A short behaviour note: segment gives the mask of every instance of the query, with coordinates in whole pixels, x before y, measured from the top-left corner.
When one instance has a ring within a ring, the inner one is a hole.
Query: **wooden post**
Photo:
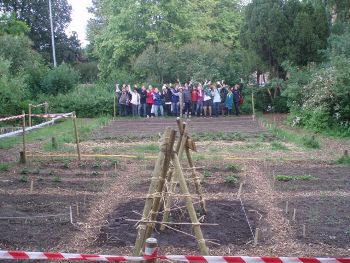
[[[237,197],[239,200],[241,195],[243,184],[244,183],[240,183],[239,189],[238,192]]]
[[[78,160],[81,161],[80,147],[79,142],[79,136],[77,128],[76,120],[76,116],[74,111],[73,116],[73,122],[75,134],[77,148]]]
[[[168,180],[168,184],[169,186],[167,192],[168,192],[165,198],[164,205],[164,212],[163,216],[162,223],[165,223],[169,221],[170,209],[172,200],[171,197],[172,193],[174,193],[176,188],[177,182],[176,183],[173,179],[173,171],[171,171],[169,175],[169,177],[172,179]],[[163,231],[165,230],[165,224],[163,224],[160,226],[160,230]]]
[[[72,225],[73,223],[73,216],[72,211],[72,207],[71,205],[69,211],[70,209],[70,221]]]
[[[295,221],[296,217],[296,209],[294,208],[293,212],[292,221]]]
[[[289,202],[287,201],[286,200],[285,213],[288,214],[288,208]]]
[[[28,124],[30,128],[32,125],[32,119],[31,121],[32,115],[32,104],[29,104],[29,108],[28,119]]]
[[[55,137],[52,137],[52,149],[57,149],[58,147],[58,145]]]
[[[201,230],[199,221],[198,220],[196,212],[193,205],[192,199],[190,195],[184,175],[183,175],[179,159],[176,153],[172,153],[172,159],[175,171],[175,174],[179,182],[180,187],[185,199],[186,205],[191,221],[194,225],[193,226],[193,230],[197,240],[200,250],[201,255],[208,255],[209,251],[207,247]]]
[[[254,97],[254,93],[253,90],[251,95],[252,97],[252,107],[253,119],[254,121],[255,115],[255,106]]]
[[[22,148],[23,146],[22,152],[20,158],[20,163],[25,164],[26,162],[26,146],[25,129],[26,125],[25,120],[25,113],[26,112],[22,111],[23,118],[22,119],[22,132],[23,144]]]
[[[153,259],[147,260],[147,262],[154,263],[155,263],[157,259],[156,258],[157,257],[158,243],[157,239],[153,238],[149,238],[146,240],[144,256],[153,257],[154,257]]]
[[[256,228],[254,238],[254,247],[257,246],[259,237],[259,228]]]
[[[116,118],[116,94],[114,94],[114,98],[113,111],[113,117]]]
[[[162,141],[160,147],[160,151],[152,174],[152,178],[151,182],[146,199],[142,217],[141,221],[145,221],[148,219],[149,213],[152,207],[153,201],[153,195],[157,186],[158,182],[157,178],[159,178],[162,171],[162,167],[166,156],[166,149],[167,149],[166,145],[170,137],[171,129],[167,128],[162,138]],[[145,223],[141,222],[139,225],[138,233],[137,236],[133,253],[134,256],[138,256],[141,255],[141,250],[144,244],[144,239],[146,228]]]
[[[188,162],[192,172],[192,177],[194,182],[196,194],[199,196],[201,208],[203,213],[206,214],[207,212],[205,199],[204,199],[202,190],[199,178],[198,177],[195,170],[193,160],[190,151],[188,147],[186,147],[186,153]]]
[[[305,239],[306,236],[306,226],[304,223],[302,226],[302,234]]]
[[[45,114],[48,114],[48,102],[45,102],[44,104],[45,110]],[[46,118],[47,120],[50,118]]]
[[[156,221],[158,213],[160,207],[160,203],[162,199],[160,195],[163,191],[165,183],[169,168],[171,158],[171,154],[173,151],[174,144],[175,142],[176,132],[175,130],[171,130],[170,135],[166,144],[165,153],[165,158],[164,160],[162,169],[159,177],[159,181],[155,192],[156,196],[154,197],[153,202],[152,209],[149,215],[150,222],[151,221]],[[145,235],[145,239],[149,238],[151,235],[153,231],[154,227],[154,223],[149,223],[146,228]]]
[[[34,192],[33,191],[34,185],[34,180],[31,180],[30,187],[30,193]]]
[[[76,209],[77,215],[78,217],[80,213],[79,212],[79,202],[76,202]]]

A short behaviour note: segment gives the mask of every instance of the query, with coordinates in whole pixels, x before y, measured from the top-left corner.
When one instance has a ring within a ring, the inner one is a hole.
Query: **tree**
[[[0,11],[2,12],[15,14],[17,19],[26,23],[30,27],[29,38],[33,41],[35,49],[41,53],[42,53],[46,60],[50,61],[52,60],[51,53],[51,36],[49,16],[48,0],[34,0],[30,1],[24,0],[0,0]],[[65,30],[71,21],[71,15],[72,7],[69,5],[67,0],[53,0],[52,5],[54,29],[55,38],[57,45],[57,60],[59,64],[63,61],[72,62],[72,56],[68,56],[61,51],[66,50],[72,53],[76,53],[77,49],[81,45],[76,42],[76,35],[69,37],[66,35]]]
[[[99,59],[99,64],[100,76],[105,80],[110,80],[119,74],[117,72],[132,70],[132,60],[137,57],[150,46],[154,46],[155,52],[162,43],[169,42],[179,47],[194,40],[205,40],[222,43],[227,47],[233,49],[238,45],[239,26],[241,19],[238,3],[238,0],[231,1],[225,0],[203,0],[199,1],[179,0],[103,0],[99,1],[94,1],[94,6],[91,10],[97,17],[89,22],[89,38],[93,46],[93,55]]]
[[[316,62],[321,60],[318,50],[325,48],[329,34],[329,23],[324,3],[312,4],[308,1],[289,0],[285,1],[279,0],[254,0],[246,7],[244,23],[241,32],[241,38],[243,47],[255,53],[266,66],[273,76],[285,79],[285,72],[281,65],[285,60],[289,60],[297,65],[303,66],[310,62]]]

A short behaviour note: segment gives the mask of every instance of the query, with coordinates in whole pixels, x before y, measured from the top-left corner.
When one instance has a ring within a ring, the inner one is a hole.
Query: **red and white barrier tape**
[[[13,116],[2,118],[0,118],[0,122],[4,121],[13,120],[20,119],[24,117],[24,115],[16,115],[18,116]]]
[[[212,256],[183,256],[179,255],[161,256],[143,256],[139,257],[106,255],[86,254],[59,253],[43,252],[6,251],[0,251],[0,259],[21,260],[19,259],[26,260],[24,259],[33,260],[75,260],[98,261],[116,262],[127,261],[137,261],[157,259],[166,260],[179,261],[193,263],[197,262],[198,263],[350,263],[350,258],[307,258],[285,257],[256,257]]]
[[[31,114],[30,116],[33,117],[49,118],[63,117],[67,117],[67,114],[66,113],[62,113],[60,114]],[[27,115],[29,116],[28,114]]]

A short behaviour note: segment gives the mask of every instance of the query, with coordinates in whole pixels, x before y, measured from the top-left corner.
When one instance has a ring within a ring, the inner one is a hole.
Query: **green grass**
[[[208,171],[204,171],[204,175],[203,173],[204,178],[209,178],[213,175]]]
[[[27,182],[28,182],[28,176],[24,175],[19,179],[19,181],[24,183]]]
[[[192,157],[194,161],[205,160],[206,158],[207,157],[203,154],[194,153]]]
[[[137,153],[138,152],[145,153],[143,152],[152,153],[156,153],[160,151],[159,145],[154,143],[150,144],[144,145],[137,145],[133,147]]]
[[[292,181],[309,181],[317,179],[316,177],[310,175],[300,176],[292,176],[280,175],[275,177],[277,181],[285,182]]]
[[[270,143],[271,147],[272,150],[277,151],[287,151],[289,150],[288,147],[281,143],[281,142],[274,141]]]
[[[52,126],[47,126],[43,128],[31,131],[26,134],[26,141],[29,142],[39,140],[49,141],[44,145],[43,149],[48,151],[52,151],[57,150],[52,148],[51,138],[54,137],[56,138],[58,149],[61,149],[64,143],[68,143],[75,142],[73,123],[71,119],[68,119],[63,121],[59,122]],[[101,118],[89,119],[77,119],[77,124],[79,132],[80,140],[83,141],[88,138],[92,131],[108,123],[109,118],[105,117],[99,117]],[[0,140],[0,149],[9,149],[13,147],[18,144],[22,143],[22,136],[17,136],[15,137],[6,138]]]
[[[10,170],[11,165],[8,163],[0,163],[0,172],[6,172]]]
[[[62,182],[61,178],[59,177],[61,176],[55,175],[52,180],[54,181],[52,182],[58,183]]]
[[[216,153],[221,151],[221,149],[219,147],[213,146],[208,148],[209,152]]]
[[[350,165],[350,156],[348,155],[344,155],[335,162],[338,164]]]
[[[228,184],[237,184],[239,181],[239,177],[235,175],[229,175],[231,176],[227,176],[224,178],[224,182]]]
[[[295,144],[303,147],[309,149],[317,149],[321,148],[320,142],[319,142],[315,136],[297,134],[296,132],[288,131],[287,130],[276,127],[272,127],[270,130],[275,137],[280,139],[282,140],[286,140]]]

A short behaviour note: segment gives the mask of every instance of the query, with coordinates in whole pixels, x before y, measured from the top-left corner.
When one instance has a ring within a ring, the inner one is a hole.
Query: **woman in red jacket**
[[[147,110],[147,118],[148,118],[153,115],[151,114],[153,113],[151,113],[154,102],[153,97],[153,89],[151,85],[150,85],[148,89],[147,90],[146,102],[147,106],[145,107],[147,107],[146,112]]]
[[[198,91],[196,86],[194,86],[192,92],[192,106],[191,104],[192,108],[191,106],[192,112],[192,116],[196,116],[197,105],[198,99]]]

